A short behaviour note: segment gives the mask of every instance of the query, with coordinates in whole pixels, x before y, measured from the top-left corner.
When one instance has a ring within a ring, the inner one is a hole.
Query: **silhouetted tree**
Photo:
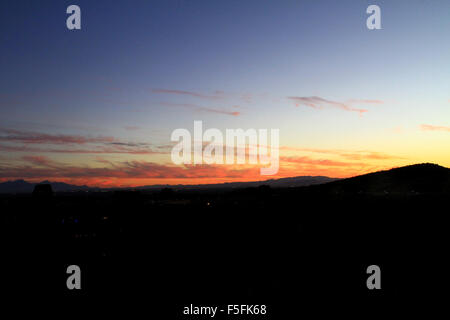
[[[35,186],[33,192],[33,197],[44,198],[49,198],[53,196],[53,192],[52,187],[50,184],[39,184]]]

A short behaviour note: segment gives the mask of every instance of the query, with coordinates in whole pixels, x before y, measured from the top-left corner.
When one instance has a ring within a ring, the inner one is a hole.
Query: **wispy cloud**
[[[99,166],[83,164],[61,163],[41,155],[27,155],[16,161],[5,164],[0,164],[0,181],[19,179],[26,179],[31,181],[54,180],[76,184],[86,184],[92,186],[133,186],[158,183],[166,183],[170,181],[189,184],[198,183],[213,183],[229,181],[256,181],[261,180],[259,165],[186,165],[176,166],[172,164],[151,162],[139,160],[123,161],[113,161],[97,156],[95,160]],[[307,175],[324,175],[334,177],[347,177],[382,169],[387,167],[366,163],[318,158],[306,156],[280,157],[280,169],[277,175],[271,178],[300,176]]]
[[[315,109],[336,108],[347,111],[352,112],[356,112],[360,114],[360,115],[368,111],[367,109],[363,109],[351,107],[349,103],[345,103],[334,101],[328,100],[317,96],[305,97],[292,96],[290,97],[286,97],[290,100],[294,101],[295,105],[298,106],[302,105],[310,107]]]
[[[361,163],[349,162],[339,161],[327,159],[315,159],[310,157],[304,156],[294,156],[292,157],[282,157],[281,156],[280,161],[284,162],[300,164],[310,164],[324,166],[343,166],[345,167],[350,166],[365,166],[368,164]]]
[[[84,166],[63,165],[63,164],[56,165],[47,159],[39,156],[31,156],[23,159],[28,161],[32,166],[26,165],[17,165],[9,167],[0,167],[0,178],[6,178],[10,179],[18,177],[32,179],[37,178],[41,179],[54,178],[105,178],[109,179],[113,178],[122,179],[176,179],[209,178],[237,178],[248,177],[249,173],[253,172],[252,176],[259,177],[259,168],[242,167],[238,168],[229,166],[211,165],[190,165],[178,166],[142,161],[128,161],[113,163],[109,161],[110,167],[98,167],[96,168]],[[107,163],[103,159],[99,159],[103,163]]]
[[[216,91],[214,94],[210,95],[196,92],[180,90],[168,89],[152,89],[153,94],[154,93],[169,94],[186,96],[190,96],[198,98],[211,99],[219,99],[223,98],[222,93],[221,91]]]
[[[134,147],[138,147],[149,146],[149,144],[147,143],[141,143],[123,142],[110,142],[106,144],[117,146]]]
[[[22,152],[45,153],[52,153],[93,154],[97,153],[102,154],[112,153],[122,154],[146,154],[165,153],[168,151],[160,149],[158,146],[153,146],[147,143],[139,142],[132,142],[122,141],[114,137],[107,137],[101,136],[93,137],[78,135],[71,135],[51,134],[0,128],[0,145],[0,151],[7,152]]]
[[[348,103],[363,104],[382,104],[385,102],[381,100],[362,99],[350,99],[349,98]]]
[[[239,116],[241,113],[237,111],[230,111],[221,109],[217,109],[213,108],[200,106],[195,104],[181,103],[170,103],[164,102],[160,104],[165,106],[172,107],[180,107],[193,109],[197,111],[202,111],[207,112],[216,113],[234,116]]]
[[[53,167],[56,166],[56,163],[49,158],[44,156],[36,155],[29,155],[27,156],[23,156],[22,159],[23,160],[37,166]]]
[[[329,154],[341,157],[348,160],[385,160],[402,159],[404,158],[394,155],[387,154],[385,153],[372,151],[362,150],[343,150],[331,149],[309,148],[301,148],[297,147],[281,146],[279,150],[298,152],[303,152],[325,154]]]
[[[446,126],[437,126],[433,125],[423,124],[419,127],[423,130],[426,131],[443,131],[450,132],[450,127]]]
[[[29,144],[76,144],[99,143],[110,143],[116,140],[112,137],[106,137],[102,136],[94,137],[87,137],[79,135],[69,135],[49,134],[34,132],[30,132],[22,131],[11,129],[4,129],[0,128],[0,141],[15,142]]]
[[[259,166],[217,165],[183,165],[179,166],[143,161],[128,161],[112,162],[99,157],[97,161],[102,167],[94,167],[83,165],[73,165],[54,162],[47,158],[39,156],[30,156],[22,159],[28,163],[24,164],[16,163],[9,166],[0,166],[0,181],[16,179],[25,179],[38,181],[50,179],[78,184],[97,185],[141,185],[155,181],[162,183],[167,180],[175,180],[179,183],[216,183],[220,181],[256,181],[261,180]],[[326,175],[334,177],[341,177],[354,175],[367,172],[375,168],[357,163],[348,163],[302,157],[281,158],[281,166],[278,174],[271,178],[307,175]]]
[[[142,148],[128,147],[113,145],[109,147],[107,146],[92,146],[88,148],[70,148],[42,147],[40,148],[27,145],[8,145],[0,144],[0,151],[7,152],[20,152],[43,153],[51,153],[84,154],[131,154],[135,155],[162,154],[166,154],[168,151],[161,150],[157,148]]]

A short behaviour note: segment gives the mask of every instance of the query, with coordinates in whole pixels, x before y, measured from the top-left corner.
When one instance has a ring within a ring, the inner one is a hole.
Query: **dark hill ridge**
[[[408,194],[421,193],[450,193],[450,169],[434,164],[428,163],[424,163],[381,171],[345,179],[338,179],[321,176],[304,176],[249,182],[239,182],[215,184],[195,185],[152,185],[133,188],[111,188],[107,189],[93,188],[86,186],[79,186],[58,182],[43,181],[41,184],[51,184],[53,191],[58,192],[85,191],[96,191],[127,190],[131,189],[138,190],[157,190],[165,188],[170,188],[178,190],[198,190],[237,189],[258,187],[263,185],[267,185],[276,188],[300,187],[305,188],[311,187],[311,190],[322,192],[341,193],[377,194],[396,193]],[[36,184],[21,180],[0,183],[0,193],[31,193]]]
[[[136,187],[137,190],[169,188],[183,190],[194,190],[217,189],[237,189],[257,187],[265,185],[275,188],[295,187],[306,186],[321,184],[327,183],[332,181],[339,180],[336,178],[332,178],[324,176],[298,176],[296,177],[291,177],[285,178],[264,180],[260,181],[240,182],[234,182],[213,184],[191,185],[159,185]]]
[[[34,187],[38,184],[51,184],[53,191],[58,192],[82,191],[97,190],[99,188],[91,188],[87,186],[80,186],[72,185],[60,182],[43,181],[39,183],[31,183],[24,180],[18,180],[14,181],[8,181],[0,184],[0,193],[33,193]]]
[[[320,186],[320,191],[325,191],[335,193],[355,193],[384,194],[391,193],[404,194],[427,193],[450,193],[450,169],[435,164],[425,163],[391,169],[389,170],[376,172],[354,177],[328,183],[324,185]]]
[[[170,188],[180,190],[205,190],[226,189],[256,187],[263,185],[268,185],[272,187],[293,187],[306,186],[326,183],[338,179],[322,176],[297,176],[299,177],[294,177],[248,182],[238,182],[214,184],[194,185],[157,185],[141,186],[133,188],[108,188],[104,189],[95,187],[81,186],[74,185],[58,182],[43,181],[37,184],[50,184],[54,192],[92,191],[131,190],[158,190],[166,188]],[[8,181],[0,184],[0,193],[32,193],[36,184],[21,180],[17,180],[15,181]]]

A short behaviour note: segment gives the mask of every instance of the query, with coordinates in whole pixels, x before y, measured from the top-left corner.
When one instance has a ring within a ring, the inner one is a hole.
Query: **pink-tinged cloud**
[[[47,167],[56,165],[56,163],[47,157],[43,156],[31,155],[27,156],[23,156],[21,159],[34,165],[41,166],[47,166]]]
[[[0,146],[0,151],[9,152],[57,153],[88,154],[102,153],[101,154],[159,154],[168,152],[168,148],[163,146],[153,146],[147,143],[139,142],[125,142],[113,137],[105,137],[101,136],[95,137],[87,137],[79,135],[46,134],[37,132],[28,132],[10,129],[0,129]]]
[[[437,126],[425,124],[423,124],[419,127],[423,130],[426,131],[441,131],[450,132],[450,127],[444,126]]]
[[[170,107],[177,107],[188,108],[193,109],[197,111],[202,111],[207,112],[216,113],[234,116],[239,116],[241,113],[237,111],[231,111],[206,107],[200,106],[195,104],[179,103],[168,103],[164,102],[160,104],[162,105]]]
[[[186,184],[215,183],[237,181],[259,181],[264,180],[260,173],[260,166],[201,165],[192,165],[178,166],[141,161],[131,161],[111,163],[107,163],[100,160],[106,167],[75,166],[56,163],[51,163],[47,165],[45,160],[41,161],[37,158],[29,158],[29,164],[20,164],[5,166],[0,166],[0,181],[23,179],[34,181],[51,180],[77,184],[84,184],[92,186],[136,186],[148,184],[152,184],[179,183]],[[362,169],[341,166],[335,168],[312,164],[295,164],[294,167],[280,167],[279,174],[270,178],[290,177],[294,176],[309,175],[313,176],[322,175],[346,177],[360,173]]]
[[[153,94],[154,93],[171,94],[177,95],[190,96],[198,98],[213,99],[221,99],[222,97],[222,92],[220,91],[216,91],[214,95],[208,95],[200,93],[189,91],[180,90],[166,89],[152,89]]]
[[[6,129],[0,128],[0,141],[9,142],[21,143],[28,144],[76,144],[99,143],[110,143],[116,140],[112,137],[106,137],[102,136],[94,137],[88,137],[77,135],[60,135],[21,131],[12,129]]]
[[[352,112],[356,112],[360,114],[360,115],[369,111],[366,109],[354,108],[345,103],[328,100],[320,97],[315,96],[309,97],[302,97],[292,96],[287,99],[294,101],[295,105],[298,106],[302,105],[310,107],[315,109],[336,108],[347,111]]]
[[[400,159],[404,159],[398,156],[395,156],[382,153],[374,152],[369,152],[367,153],[344,153],[340,154],[340,156],[349,160],[362,160],[366,159],[375,160],[383,160]]]
[[[348,160],[385,160],[400,159],[404,159],[401,157],[387,154],[379,152],[369,151],[354,151],[344,150],[328,149],[306,148],[302,148],[285,146],[281,146],[279,150],[289,151],[306,152],[324,154],[330,154],[338,156]]]
[[[89,148],[57,148],[47,147],[43,148],[31,147],[27,145],[13,145],[15,146],[8,145],[4,145],[0,144],[0,151],[11,152],[21,152],[44,153],[56,153],[79,154],[127,154],[140,155],[161,154],[165,154],[170,151],[164,150],[157,150],[150,148],[140,148],[117,146],[93,146]]]
[[[140,161],[129,161],[114,163],[109,167],[100,167],[96,168],[85,166],[77,166],[58,164],[37,156],[33,156],[22,160],[27,160],[32,165],[18,165],[6,167],[0,167],[0,178],[15,178],[20,177],[29,179],[36,178],[104,178],[127,179],[181,179],[204,178],[212,178],[216,179],[225,178],[241,178],[247,176],[253,171],[255,175],[259,175],[259,168],[255,167],[235,167],[220,165],[189,165],[179,166]]]
[[[237,111],[228,111],[216,109],[209,108],[203,107],[201,107],[197,110],[203,111],[215,113],[224,114],[234,116],[239,116],[241,113]]]
[[[385,101],[379,100],[373,99],[375,100],[367,99],[351,99],[347,101],[349,102],[347,103],[364,104],[383,104],[384,102]]]
[[[348,167],[361,166],[365,166],[368,164],[360,163],[348,162],[338,161],[326,159],[315,159],[305,156],[301,156],[297,157],[293,156],[294,157],[280,157],[280,161],[283,162],[299,164],[310,164],[322,166],[329,166],[333,167],[338,166]]]
[[[39,155],[34,155],[21,158],[13,163],[0,164],[0,181],[20,179],[26,179],[32,181],[53,180],[76,184],[84,184],[92,186],[136,186],[148,184],[154,184],[179,183],[186,184],[215,183],[237,181],[259,181],[264,180],[260,173],[260,165],[185,165],[179,166],[143,161],[123,161],[115,162],[99,157],[95,160],[102,166],[96,167],[81,164],[75,165],[68,163],[60,163]],[[333,177],[347,177],[382,169],[387,167],[322,159],[316,159],[305,157],[290,157],[281,159],[279,172],[270,178],[290,177],[307,175],[312,176],[323,175]]]

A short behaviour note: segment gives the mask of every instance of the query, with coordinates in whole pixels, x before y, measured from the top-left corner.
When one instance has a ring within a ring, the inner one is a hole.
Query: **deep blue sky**
[[[344,148],[362,148],[366,146],[393,151],[404,145],[408,138],[428,144],[413,130],[407,138],[386,138],[394,129],[414,130],[423,123],[438,126],[449,126],[450,72],[450,1],[369,1],[281,0],[235,1],[231,0],[91,1],[1,1],[0,10],[0,127],[60,134],[102,134],[167,144],[172,129],[192,126],[193,119],[204,120],[209,127],[280,128],[284,144]],[[346,112],[329,104],[319,110],[303,105],[298,106],[287,97],[316,97],[370,111],[361,116],[356,112]],[[80,5],[82,13],[82,30],[72,32],[66,28],[66,8],[71,4]],[[366,28],[366,7],[374,3],[381,7],[383,29],[371,31]],[[365,103],[359,100],[378,100],[381,104]],[[139,127],[139,130],[124,130],[123,127]],[[414,146],[403,152],[411,154]]]

